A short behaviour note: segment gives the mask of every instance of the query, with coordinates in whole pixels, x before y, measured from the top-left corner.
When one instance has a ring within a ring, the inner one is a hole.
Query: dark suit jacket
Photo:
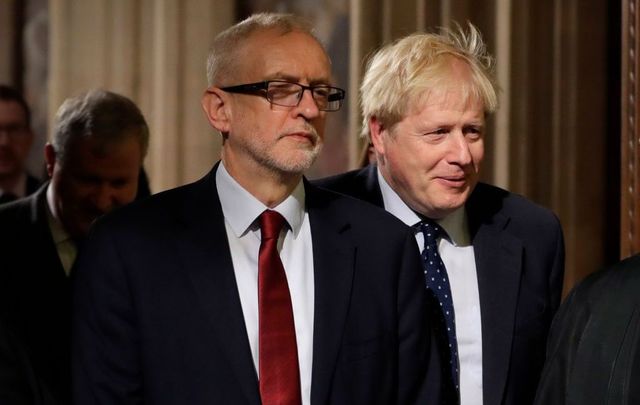
[[[484,404],[524,405],[532,403],[543,362],[547,332],[560,301],[564,268],[564,247],[561,227],[555,215],[519,196],[483,183],[477,185],[466,204],[470,230],[476,262],[481,311]],[[370,202],[380,207],[384,205],[377,177],[377,166],[371,165],[366,168],[318,181],[320,186]]]
[[[47,185],[43,185],[34,195],[0,206],[0,314],[14,330],[32,360],[35,373],[41,378],[55,397],[63,404],[68,403],[70,399],[70,352],[69,348],[70,336],[70,283],[65,274],[57,253],[47,221],[46,194]]]
[[[25,196],[28,196],[36,192],[40,187],[42,185],[42,181],[31,175],[27,173],[26,183]],[[0,199],[0,204],[5,204],[14,200],[15,200],[15,196],[11,195],[11,199],[7,196],[3,195]]]
[[[20,341],[13,333],[5,322],[0,321],[0,404],[13,405],[53,405],[55,402],[34,371],[29,357]]]
[[[565,405],[640,404],[640,254],[620,262],[606,271],[594,273],[574,288],[561,307],[553,323],[549,338],[548,355],[536,398],[536,404]]]
[[[106,216],[94,226],[76,266],[74,311],[73,354],[74,400],[79,404],[260,404],[258,378],[252,360],[213,171],[196,183],[158,194]],[[426,400],[425,381],[432,383],[439,377],[426,378],[430,346],[418,251],[412,237],[396,219],[362,202],[315,188],[307,184],[305,188],[312,235],[315,285],[311,404],[385,404],[436,403]]]
[[[26,188],[27,196],[32,194],[36,192],[41,186],[43,183],[41,180],[29,174],[27,174],[27,186]]]

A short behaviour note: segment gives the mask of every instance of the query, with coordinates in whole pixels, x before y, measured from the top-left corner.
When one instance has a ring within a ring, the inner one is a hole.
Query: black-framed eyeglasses
[[[304,90],[309,90],[319,110],[324,111],[338,111],[341,107],[346,94],[345,90],[339,88],[326,85],[319,85],[307,86],[297,83],[281,80],[268,80],[266,81],[232,86],[221,88],[221,90],[232,93],[249,94],[254,94],[263,96],[273,105],[288,107],[294,107],[298,106],[303,96]]]

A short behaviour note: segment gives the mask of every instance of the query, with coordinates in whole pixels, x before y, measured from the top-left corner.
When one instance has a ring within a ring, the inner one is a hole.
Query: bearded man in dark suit
[[[328,55],[305,23],[291,15],[257,14],[217,35],[207,63],[209,84],[201,103],[210,123],[222,136],[222,159],[201,181],[155,195],[104,218],[92,230],[79,262],[75,286],[74,355],[74,398],[78,404],[326,404],[438,404],[438,373],[428,374],[432,358],[424,289],[420,288],[421,271],[418,253],[410,233],[393,217],[365,203],[311,186],[303,178],[303,171],[309,167],[321,148],[326,114],[340,108],[345,92],[332,85]]]
[[[448,403],[522,405],[531,404],[542,366],[548,329],[561,297],[564,260],[563,236],[559,222],[553,213],[505,190],[478,182],[480,168],[484,155],[485,119],[497,106],[496,88],[490,74],[490,59],[477,29],[471,25],[468,31],[410,35],[382,48],[370,60],[361,88],[363,120],[363,133],[373,145],[377,163],[362,169],[319,181],[319,185],[372,203],[389,211],[413,229],[425,261],[425,281],[436,313],[441,317],[441,332],[437,335],[445,365],[444,374]],[[432,236],[435,240],[431,246],[427,242]],[[437,285],[439,279],[448,285]]]

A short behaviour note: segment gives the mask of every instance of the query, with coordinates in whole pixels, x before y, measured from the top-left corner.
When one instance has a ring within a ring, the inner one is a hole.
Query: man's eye
[[[482,136],[482,129],[478,127],[474,127],[473,126],[469,127],[464,128],[464,134],[474,139],[478,138]]]
[[[100,184],[101,180],[93,177],[79,177],[78,180],[79,183],[86,185],[96,185]]]
[[[269,91],[272,97],[276,97],[277,98],[282,97],[286,97],[297,93],[300,89],[296,86],[284,85],[272,85],[269,87]]]
[[[115,180],[110,183],[111,187],[116,188],[120,188],[124,187],[127,183],[127,181],[125,180]]]
[[[313,89],[314,94],[318,97],[325,98],[325,99],[328,98],[330,93],[330,89],[329,88],[321,87],[317,87]]]

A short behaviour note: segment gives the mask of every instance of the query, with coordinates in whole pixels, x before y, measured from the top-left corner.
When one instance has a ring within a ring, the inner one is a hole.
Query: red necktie
[[[277,248],[278,238],[285,220],[277,211],[267,210],[260,215],[261,241],[259,256],[258,292],[259,304],[259,372],[260,394],[263,405],[301,405],[301,398],[297,348],[292,307],[286,276]]]

